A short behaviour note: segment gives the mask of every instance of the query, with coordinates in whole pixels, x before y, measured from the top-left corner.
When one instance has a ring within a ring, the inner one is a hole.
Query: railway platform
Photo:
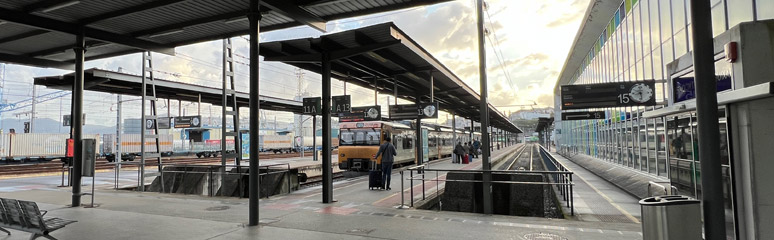
[[[59,239],[326,239],[585,239],[642,239],[640,224],[635,221],[639,215],[638,207],[630,204],[636,200],[590,173],[555,154],[556,159],[576,172],[576,217],[556,219],[494,215],[414,209],[398,209],[401,199],[400,169],[393,170],[392,191],[368,190],[367,176],[348,178],[334,182],[334,204],[324,204],[319,200],[320,186],[307,188],[288,194],[260,200],[260,226],[250,227],[246,226],[248,199],[173,194],[145,193],[112,189],[112,174],[98,175],[96,183],[96,208],[68,208],[70,197],[69,188],[57,188],[58,181],[50,177],[17,178],[0,180],[0,193],[1,197],[36,201],[43,210],[49,210],[48,216],[65,218],[80,221],[52,234]],[[466,165],[454,164],[447,158],[430,162],[434,169],[481,169],[481,160]],[[493,159],[501,158],[514,152],[520,144],[492,152]],[[12,235],[0,239],[7,240],[26,239],[30,235],[11,229]],[[416,181],[412,187],[407,179],[403,191],[406,196],[411,188],[418,193],[423,188]],[[606,221],[611,218],[600,217],[606,212],[613,212],[622,221]],[[132,181],[133,174],[124,174],[121,180]],[[437,187],[426,187],[427,195],[432,195]]]

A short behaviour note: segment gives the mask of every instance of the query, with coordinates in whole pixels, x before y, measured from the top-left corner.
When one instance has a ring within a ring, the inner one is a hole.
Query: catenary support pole
[[[260,185],[259,178],[259,148],[258,150],[260,120],[259,115],[260,111],[259,98],[259,38],[261,14],[259,10],[259,0],[250,0],[250,11],[247,15],[250,29],[249,50],[250,64],[249,69],[249,121],[249,139],[250,143],[249,148],[249,221],[249,226],[257,226],[259,222],[259,190]]]
[[[323,112],[322,123],[322,161],[322,178],[322,203],[333,203],[332,165],[331,150],[331,123],[332,119],[331,112],[331,61],[330,56],[326,51],[322,55],[321,66],[322,64],[322,108]]]
[[[693,60],[695,77],[696,99],[696,106],[698,121],[699,155],[699,159],[701,166],[702,202],[704,221],[704,229],[707,239],[726,239],[726,234],[724,205],[723,180],[719,150],[720,148],[720,138],[718,118],[717,86],[714,63],[714,44],[712,34],[712,23],[710,2],[705,0],[691,0],[691,21],[693,25],[692,37],[693,41]]]
[[[482,169],[485,171],[491,170],[490,155],[490,146],[491,144],[488,131],[489,123],[488,98],[486,67],[486,55],[484,33],[483,0],[476,0],[477,22],[477,30],[479,58],[480,92],[481,97],[480,104],[480,118],[482,134],[482,143],[483,147],[482,156]],[[483,198],[483,214],[492,214],[493,209],[491,186],[492,177],[490,172],[483,172],[483,178],[482,176]]]
[[[71,206],[76,207],[81,205],[81,190],[82,168],[83,161],[82,156],[82,151],[83,109],[84,81],[84,65],[85,43],[83,33],[76,35],[75,45],[73,49],[75,53],[75,73],[73,95],[73,112],[71,115],[71,121],[73,128],[74,149],[72,187],[72,201]]]

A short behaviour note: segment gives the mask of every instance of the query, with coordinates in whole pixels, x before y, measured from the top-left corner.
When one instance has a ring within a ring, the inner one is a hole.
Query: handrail
[[[459,182],[482,183],[482,180],[460,180],[438,179],[438,172],[457,172],[480,173],[499,173],[512,175],[531,174],[551,175],[555,182],[533,182],[511,181],[488,181],[491,183],[513,184],[557,186],[559,193],[563,196],[563,200],[567,202],[567,207],[571,208],[571,215],[574,215],[574,203],[573,190],[574,184],[572,180],[573,172],[568,169],[549,154],[546,153],[544,148],[540,145],[541,156],[545,156],[544,160],[547,158],[557,171],[534,171],[512,170],[484,170],[438,169],[431,169],[425,164],[410,167],[400,171],[401,177],[401,204],[398,208],[407,208],[404,195],[406,191],[404,184],[405,180],[409,180],[411,186],[409,190],[411,197],[410,207],[414,207],[414,180],[422,181],[422,199],[425,200],[425,182],[428,181],[436,182],[436,188],[440,187],[438,182]],[[436,179],[425,179],[425,175],[428,172],[436,172]],[[442,205],[440,198],[440,191],[436,189],[436,198],[437,196],[440,212]],[[404,171],[409,171],[410,177],[405,179]],[[414,170],[418,173],[417,177],[414,176]]]

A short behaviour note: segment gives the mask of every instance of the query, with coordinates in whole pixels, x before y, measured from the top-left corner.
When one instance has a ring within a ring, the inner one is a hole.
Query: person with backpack
[[[391,190],[390,185],[392,166],[393,168],[394,158],[397,154],[395,146],[391,143],[391,139],[388,135],[384,137],[384,142],[379,148],[378,153],[372,158],[377,159],[381,154],[382,158],[381,162],[382,172],[382,189]]]
[[[473,141],[473,149],[474,149],[473,153],[475,156],[475,158],[478,158],[478,153],[480,149],[481,144],[479,140],[477,139]]]

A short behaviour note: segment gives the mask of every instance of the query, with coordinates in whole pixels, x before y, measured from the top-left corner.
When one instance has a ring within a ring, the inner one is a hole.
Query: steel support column
[[[696,99],[696,107],[698,122],[699,154],[699,159],[701,166],[702,202],[704,221],[704,229],[707,239],[725,239],[726,236],[722,173],[720,155],[718,151],[720,147],[720,138],[718,118],[717,86],[714,63],[714,44],[712,34],[712,23],[710,2],[701,0],[691,0],[691,21],[693,25],[692,37],[693,41],[693,60],[695,77]]]
[[[259,10],[260,5],[259,0],[250,0],[250,11],[247,15],[250,29],[249,50],[249,109],[249,139],[250,143],[249,148],[250,155],[249,160],[249,226],[257,226],[259,222],[259,190],[260,184],[258,164],[259,166],[259,148],[258,150],[260,121],[259,114],[260,110],[259,93],[259,39],[261,14]]]
[[[316,138],[316,134],[317,120],[316,115],[312,115],[312,124],[313,124],[312,128],[312,132],[313,150],[313,161],[317,161],[319,160],[317,154],[316,146],[317,146]]]
[[[483,0],[476,0],[477,22],[477,26],[478,30],[477,34],[478,40],[479,62],[480,88],[480,93],[481,97],[480,104],[480,119],[483,139],[482,143],[483,147],[482,156],[482,169],[485,171],[491,170],[490,155],[490,146],[491,144],[488,131],[486,131],[489,125],[488,97],[486,67],[486,55],[484,33]],[[482,176],[483,198],[483,214],[492,214],[493,207],[491,186],[492,177],[490,172],[483,172],[483,178]]]
[[[331,123],[332,119],[331,112],[331,61],[329,53],[323,52],[321,61],[322,69],[321,75],[322,77],[322,109],[323,113],[322,120],[322,161],[322,203],[333,203],[332,165],[331,150]]]
[[[417,116],[415,128],[415,135],[416,141],[415,152],[416,162],[415,160],[416,165],[420,165],[423,164],[423,145],[422,141],[423,141],[422,137],[421,118]],[[417,93],[415,100],[415,104],[418,106],[421,102],[421,95]]]
[[[83,127],[83,106],[84,84],[84,65],[85,43],[81,28],[76,36],[76,41],[73,49],[75,54],[75,71],[73,95],[73,104],[71,116],[71,119],[74,143],[74,151],[72,177],[72,201],[71,206],[76,207],[81,205],[81,190],[82,168],[83,161],[82,156],[82,141],[83,137],[82,133]]]

